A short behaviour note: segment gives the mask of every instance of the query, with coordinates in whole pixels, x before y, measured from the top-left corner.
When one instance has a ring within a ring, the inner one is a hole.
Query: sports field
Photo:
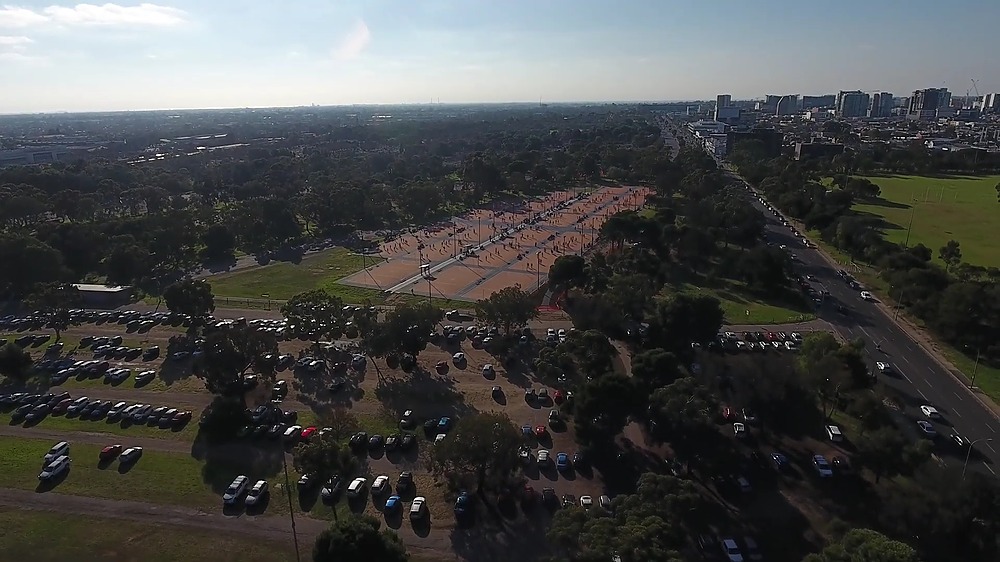
[[[632,187],[606,187],[590,192],[556,192],[541,199],[514,204],[508,203],[499,208],[481,209],[397,238],[384,241],[380,247],[380,262],[339,281],[343,284],[377,290],[387,293],[407,294],[465,301],[477,301],[502,288],[517,285],[528,291],[533,290],[546,280],[548,269],[558,256],[580,253],[593,244],[603,222],[613,213],[641,208],[648,193],[647,189]]]
[[[909,227],[909,246],[921,243],[930,248],[937,260],[938,249],[953,239],[960,243],[964,262],[987,267],[1000,265],[1000,238],[995,235],[993,228],[1000,219],[1000,205],[995,187],[1000,181],[1000,176],[949,176],[935,177],[913,176],[876,176],[867,178],[881,188],[881,198],[877,203],[855,205],[855,211],[880,216],[885,220],[884,232],[888,240],[901,243],[906,241]]]

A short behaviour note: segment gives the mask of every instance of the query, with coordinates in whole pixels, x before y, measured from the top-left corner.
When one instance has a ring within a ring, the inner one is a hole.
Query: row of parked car
[[[109,362],[95,359],[89,360],[57,359],[58,360],[43,359],[35,364],[36,370],[50,374],[50,382],[54,387],[64,384],[72,377],[78,377],[92,379],[103,378],[105,383],[112,384],[120,384],[132,376],[132,369],[125,367],[114,367]],[[156,371],[151,369],[138,371],[135,375],[135,386],[141,386],[150,382],[156,377]]]
[[[14,409],[11,415],[11,421],[32,423],[40,421],[49,415],[64,415],[85,420],[99,420],[120,421],[159,427],[163,429],[183,427],[192,418],[192,412],[169,407],[138,403],[132,404],[123,401],[99,400],[86,397],[72,398],[68,392],[41,394],[23,393],[0,394],[0,407]]]

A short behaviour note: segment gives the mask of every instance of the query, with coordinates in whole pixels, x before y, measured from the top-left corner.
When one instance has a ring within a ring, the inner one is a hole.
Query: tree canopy
[[[331,524],[330,528],[322,531],[315,541],[312,557],[313,562],[370,562],[376,560],[380,562],[406,562],[409,558],[403,543],[396,533],[388,529],[380,530],[381,523],[369,514],[343,518]]]
[[[494,326],[501,330],[505,335],[509,336],[513,329],[522,327],[538,315],[534,300],[530,294],[522,290],[518,284],[492,293],[488,298],[477,301],[475,306],[477,318],[489,325]]]
[[[486,489],[497,489],[508,482],[520,466],[518,451],[523,442],[521,435],[506,415],[497,413],[477,413],[460,418],[444,440],[434,445],[430,458],[430,467],[435,474],[447,477],[452,485],[459,488],[469,484],[480,492]]]

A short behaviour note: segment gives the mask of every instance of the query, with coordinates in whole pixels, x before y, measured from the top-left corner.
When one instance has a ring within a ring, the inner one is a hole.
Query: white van
[[[56,459],[64,455],[68,455],[69,451],[69,443],[65,441],[61,441],[53,446],[43,457],[44,463],[47,465]]]
[[[39,481],[47,481],[58,477],[68,469],[70,464],[70,458],[66,455],[61,455],[46,466],[42,472],[38,476]]]
[[[830,441],[835,442],[839,442],[843,441],[843,435],[839,427],[835,425],[826,425],[826,432]]]

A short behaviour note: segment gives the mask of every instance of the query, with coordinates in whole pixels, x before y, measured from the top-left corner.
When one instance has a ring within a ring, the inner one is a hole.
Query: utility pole
[[[287,498],[295,551],[296,562],[301,562],[297,534],[291,497],[292,489],[289,478],[287,468],[287,454],[282,450],[282,458],[285,482],[286,486],[286,498]]]

